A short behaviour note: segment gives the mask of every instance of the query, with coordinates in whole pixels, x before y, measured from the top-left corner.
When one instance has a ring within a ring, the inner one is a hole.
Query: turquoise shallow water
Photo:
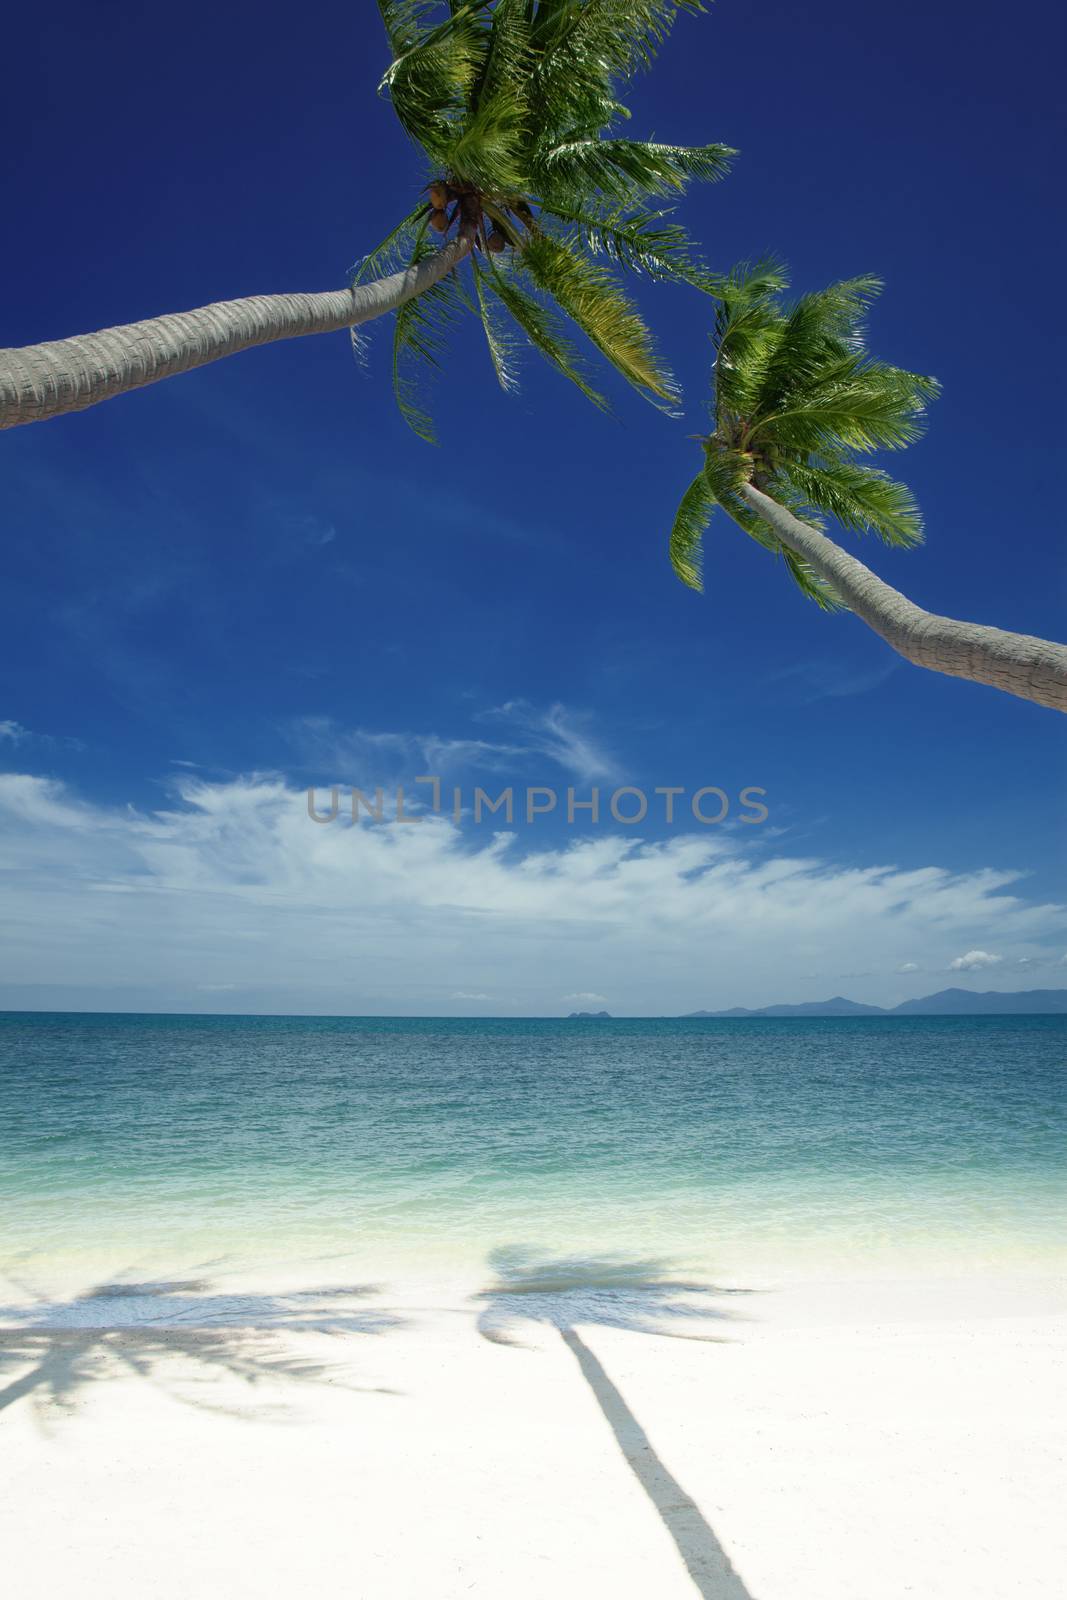
[[[683,1261],[735,1280],[811,1275],[1048,1270],[1060,1259],[1065,1192],[1067,1017],[603,1022],[129,1016],[0,1013],[0,1268],[10,1271],[174,1269],[194,1262],[365,1259],[392,1271],[475,1269],[496,1249],[521,1246],[549,1254],[609,1253]]]

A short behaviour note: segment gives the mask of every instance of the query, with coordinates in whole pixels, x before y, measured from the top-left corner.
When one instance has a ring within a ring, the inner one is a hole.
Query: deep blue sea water
[[[682,1261],[737,1280],[809,1273],[978,1272],[1004,1266],[1046,1271],[1061,1250],[1065,1194],[1067,1017],[563,1021],[154,1016],[0,1013],[0,1270],[171,1270],[202,1261],[325,1259],[346,1254],[401,1272],[428,1265],[473,1267],[497,1249],[522,1245],[547,1254],[612,1253]]]

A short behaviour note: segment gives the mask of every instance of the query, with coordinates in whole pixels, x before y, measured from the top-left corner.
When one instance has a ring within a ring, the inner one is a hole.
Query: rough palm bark
[[[470,251],[470,239],[461,236],[418,265],[357,287],[317,293],[256,296],[222,302],[80,336],[0,352],[0,428],[8,428],[88,408],[100,402],[253,347],[279,340],[345,329],[380,317],[430,288]]]
[[[944,617],[921,609],[816,529],[796,517],[756,487],[747,484],[739,492],[782,542],[831,584],[843,602],[907,661],[931,670],[985,684],[1059,711],[1067,711],[1067,646],[1034,637]]]

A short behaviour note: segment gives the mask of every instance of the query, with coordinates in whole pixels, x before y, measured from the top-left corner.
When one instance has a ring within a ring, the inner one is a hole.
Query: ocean
[[[511,1251],[546,1260],[591,1258],[677,1265],[738,1286],[816,1277],[1049,1272],[1063,1261],[1066,1017],[743,1020],[473,1020],[0,1013],[0,1271],[25,1284],[181,1275],[211,1264],[271,1271],[342,1261],[381,1280],[452,1274],[472,1281]]]

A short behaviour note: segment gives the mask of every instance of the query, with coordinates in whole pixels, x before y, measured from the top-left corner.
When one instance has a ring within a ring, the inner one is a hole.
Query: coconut
[[[428,187],[428,194],[431,206],[436,210],[440,211],[446,208],[449,196],[447,186],[441,182],[433,182]]]
[[[436,208],[431,211],[429,219],[430,226],[439,233],[445,233],[450,225],[447,212],[443,209]]]
[[[507,241],[503,232],[496,227],[488,234],[487,245],[490,252],[495,254],[503,251],[506,245]]]

